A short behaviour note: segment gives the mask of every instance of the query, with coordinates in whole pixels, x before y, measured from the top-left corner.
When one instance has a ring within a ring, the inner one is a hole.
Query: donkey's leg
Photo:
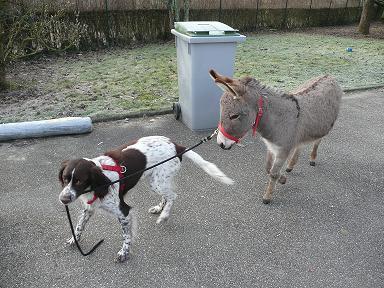
[[[321,138],[319,139],[314,142],[313,149],[310,156],[310,164],[311,166],[315,166],[316,165],[315,160],[316,160],[318,147],[321,141]]]
[[[273,164],[269,175],[270,177],[268,185],[266,190],[263,196],[263,203],[266,204],[270,203],[275,186],[277,181],[280,177],[280,171],[286,160],[288,156],[289,152],[282,151],[278,151],[276,155],[275,160]]]
[[[273,160],[273,153],[269,150],[267,150],[266,161],[266,170],[267,174],[269,174],[272,166]]]
[[[296,164],[298,160],[301,148],[297,147],[295,148],[294,149],[292,155],[288,163],[286,170],[286,172],[291,172]]]
[[[267,152],[266,159],[266,171],[269,176],[270,172],[274,159],[274,155],[272,151],[268,150]],[[284,175],[281,175],[279,179],[279,183],[284,184],[285,184],[287,179],[286,178]]]

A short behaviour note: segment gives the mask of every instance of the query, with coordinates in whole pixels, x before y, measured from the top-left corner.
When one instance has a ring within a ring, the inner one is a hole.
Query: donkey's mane
[[[329,75],[324,75],[316,78],[312,79],[308,81],[302,85],[298,87],[293,91],[288,94],[292,95],[299,95],[307,93],[308,91],[313,89],[323,80],[329,77]]]
[[[288,99],[294,101],[296,100],[294,96],[293,95],[282,90],[271,86],[266,85],[262,83],[258,80],[253,78],[247,78],[247,80],[244,84],[253,88],[257,91],[263,96],[268,97],[280,97],[286,99]]]
[[[285,99],[294,102],[296,106],[298,113],[297,112],[297,117],[299,117],[300,111],[300,107],[298,101],[298,99],[292,94],[273,87],[268,86],[253,78],[245,77],[243,83],[244,84],[253,88],[259,93],[263,96],[268,98],[269,97]]]

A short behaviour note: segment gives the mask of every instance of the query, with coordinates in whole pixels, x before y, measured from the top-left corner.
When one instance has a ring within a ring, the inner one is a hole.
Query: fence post
[[[310,27],[311,15],[312,1],[313,0],[310,0],[310,3],[308,17],[308,21],[307,26]]]
[[[330,0],[330,2],[327,16],[326,23],[327,25],[328,23],[330,14],[332,2],[332,0]]]
[[[222,12],[222,0],[219,0],[219,22],[221,22]]]
[[[286,0],[284,15],[283,21],[282,24],[282,28],[287,28],[287,10],[288,0]]]
[[[258,19],[259,5],[259,0],[257,0],[256,13],[256,22],[255,26],[256,24],[255,28],[259,27],[258,26]]]
[[[344,18],[345,22],[349,23],[348,22],[349,18],[347,14],[348,8],[348,0],[346,0],[345,8],[344,13]]]
[[[104,0],[105,10],[106,27],[105,34],[107,46],[109,47],[111,43],[109,42],[111,41],[110,36],[110,30],[109,19],[108,4],[108,0]]]

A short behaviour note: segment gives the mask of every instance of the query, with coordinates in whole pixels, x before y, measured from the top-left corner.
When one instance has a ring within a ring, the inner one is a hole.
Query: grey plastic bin
[[[220,111],[220,97],[222,93],[213,82],[208,73],[209,69],[214,69],[224,75],[232,76],[234,71],[234,62],[237,42],[243,42],[246,37],[238,33],[238,31],[220,22],[194,21],[190,22],[175,22],[175,29],[170,30],[176,37],[179,98],[179,102],[173,105],[176,120],[181,116],[182,121],[192,130],[196,131],[201,130],[205,130],[217,127]]]

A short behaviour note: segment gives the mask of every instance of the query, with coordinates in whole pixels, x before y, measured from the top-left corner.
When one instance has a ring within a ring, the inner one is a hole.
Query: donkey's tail
[[[216,165],[203,159],[200,155],[195,152],[191,150],[184,154],[184,156],[192,160],[196,165],[200,167],[208,174],[215,179],[223,183],[228,185],[232,185],[234,182],[231,178],[227,177]]]

